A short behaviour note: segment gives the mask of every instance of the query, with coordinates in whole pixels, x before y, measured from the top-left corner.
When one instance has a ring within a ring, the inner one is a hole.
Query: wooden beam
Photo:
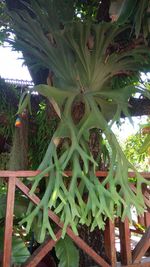
[[[0,171],[0,176],[1,178],[12,177],[25,177],[23,178],[33,177],[39,174],[40,173],[42,172],[40,171]],[[105,177],[109,174],[108,173],[107,171],[96,171],[96,173],[95,173],[97,177]],[[150,172],[140,172],[141,175],[146,179],[150,180]],[[132,177],[134,178],[135,177],[135,173],[133,172],[128,172],[128,176],[132,178]],[[72,175],[72,171],[68,171],[70,170],[63,172],[67,175],[70,176]],[[46,174],[45,176],[47,176]]]
[[[143,193],[145,200],[146,198],[146,203],[150,203],[150,190],[147,185],[144,185],[144,188]],[[147,205],[147,210],[150,215],[150,206]]]
[[[141,239],[138,243],[133,251],[132,257],[133,259],[133,263],[139,263],[142,257],[143,257],[150,246],[150,225],[149,228],[147,230],[143,235]]]
[[[16,177],[10,177],[10,179],[8,179],[7,196],[6,210],[5,223],[4,239],[3,256],[3,267],[10,267],[11,265],[11,259],[12,241],[13,221],[14,204],[15,192],[16,181]]]
[[[145,226],[144,216],[142,215],[143,216],[138,216],[138,223],[143,226]]]
[[[120,219],[119,226],[119,230],[120,242],[121,256],[121,260],[122,264],[123,264],[127,265],[132,263],[131,245],[130,237],[130,234],[129,221],[127,217],[124,222],[120,222],[122,221]]]
[[[100,256],[90,247],[79,237],[75,235],[73,231],[68,227],[66,231],[68,235],[77,245],[79,247],[84,251],[100,266],[107,267],[112,267]],[[31,201],[37,205],[40,203],[40,199],[34,194],[30,195],[29,193],[30,189],[23,184],[19,179],[16,179],[16,185]],[[61,228],[63,228],[63,223],[61,223],[59,218],[55,213],[50,210],[49,209],[48,215],[51,220],[55,222],[55,224],[59,226]]]
[[[112,267],[116,267],[116,256],[115,239],[115,226],[113,222],[111,220],[107,219],[105,227],[104,235],[104,239],[105,251],[106,255],[109,259],[111,263],[111,265]]]
[[[145,212],[144,214],[144,218],[145,226],[146,227],[148,228],[150,225],[150,213],[149,212]]]
[[[40,264],[40,262],[45,256],[48,252],[52,250],[52,249],[61,237],[62,231],[61,229],[55,234],[57,239],[55,242],[53,239],[49,238],[37,249],[35,251],[29,258],[22,266],[23,267],[36,267],[39,262]]]

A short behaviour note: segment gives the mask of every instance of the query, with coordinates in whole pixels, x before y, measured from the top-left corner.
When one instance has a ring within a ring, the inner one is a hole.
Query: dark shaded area
[[[150,115],[150,100],[145,98],[131,98],[129,102],[129,104],[132,106],[128,109],[130,109],[130,112],[131,116],[135,116]]]
[[[105,260],[108,262],[109,262],[108,258],[106,257],[104,245],[104,241],[103,232],[101,231],[97,228],[92,232],[90,232],[90,228],[84,225],[82,227],[80,224],[79,232],[80,236],[90,247],[94,249],[97,254],[101,256]],[[95,266],[96,264],[84,251],[80,250],[80,265],[78,266],[82,267]]]
[[[9,142],[5,137],[0,134],[0,154],[6,152],[10,152],[11,146],[7,143]]]
[[[24,10],[24,6],[22,2],[17,0],[5,0],[6,3],[8,8],[11,9],[17,9],[15,8],[19,9],[22,9],[23,8]],[[27,0],[24,0],[24,2],[28,3],[31,1]]]
[[[107,22],[111,21],[111,19],[109,15],[109,10],[111,2],[110,0],[101,0],[103,1],[98,1],[100,2],[97,13],[97,21],[99,22],[103,21]]]

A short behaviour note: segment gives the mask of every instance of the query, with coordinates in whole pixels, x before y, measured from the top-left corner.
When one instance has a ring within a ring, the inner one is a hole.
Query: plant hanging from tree
[[[64,223],[62,236],[65,235],[67,226],[70,225],[74,232],[78,234],[78,224],[84,224],[91,226],[91,231],[97,226],[104,229],[106,217],[114,221],[115,214],[124,220],[126,216],[131,219],[130,209],[132,205],[136,207],[138,214],[143,214],[145,207],[141,187],[142,183],[148,183],[135,169],[125,156],[111,128],[114,122],[119,121],[122,112],[128,117],[128,99],[137,92],[144,94],[145,90],[132,82],[124,82],[119,86],[113,87],[113,78],[119,78],[121,74],[132,76],[138,71],[142,71],[150,65],[150,52],[143,46],[124,51],[111,49],[119,35],[127,31],[127,27],[120,26],[116,23],[106,23],[102,22],[98,24],[87,21],[73,20],[73,1],[36,1],[32,0],[30,5],[25,3],[26,9],[9,12],[14,24],[14,28],[17,38],[13,43],[14,47],[28,54],[27,63],[31,65],[31,55],[35,60],[35,67],[39,66],[48,68],[53,74],[53,86],[45,85],[39,85],[34,88],[38,93],[46,97],[53,105],[60,118],[59,124],[50,143],[44,158],[39,167],[41,173],[34,178],[30,194],[34,193],[46,173],[50,174],[46,181],[46,189],[40,203],[37,207],[30,205],[26,216],[21,223],[26,223],[28,232],[36,216],[41,223],[40,242],[44,240],[47,231],[55,239],[54,233],[48,217],[48,208],[52,209]],[[94,128],[100,129],[108,141],[111,150],[109,171],[105,180],[100,183],[95,174],[97,164],[89,148],[89,142],[90,130]],[[79,102],[83,104],[84,110],[83,115],[79,122],[75,123],[72,115],[74,106]],[[128,170],[134,170],[136,177],[136,193],[132,191],[128,177]],[[18,113],[22,112],[29,102],[29,92],[21,99]],[[64,173],[69,167],[72,171],[72,177],[68,176]],[[57,150],[61,141],[61,149]]]

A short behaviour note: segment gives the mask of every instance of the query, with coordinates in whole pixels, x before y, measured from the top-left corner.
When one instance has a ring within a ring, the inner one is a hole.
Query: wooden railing
[[[149,188],[145,187],[143,189],[143,195],[145,203],[147,207],[147,211],[143,216],[139,218],[139,223],[143,223],[146,228],[146,230],[143,234],[141,239],[133,250],[131,248],[131,232],[130,225],[128,219],[125,219],[124,224],[118,219],[115,225],[109,220],[107,220],[105,229],[104,233],[104,237],[105,251],[110,263],[107,262],[83,241],[80,237],[75,235],[72,230],[68,226],[67,230],[67,234],[74,242],[77,246],[85,252],[95,261],[98,266],[107,267],[114,267],[118,266],[125,267],[150,267],[150,258],[143,261],[143,257],[150,246],[150,192]],[[36,171],[0,171],[0,178],[6,178],[7,184],[7,198],[6,211],[5,224],[4,241],[3,252],[2,267],[11,267],[12,234],[13,230],[13,215],[14,209],[15,193],[16,187],[24,193],[34,204],[38,205],[40,201],[37,195],[34,194],[30,195],[29,193],[30,189],[22,182],[20,178],[25,178],[37,175],[40,172]],[[56,224],[56,233],[57,241],[52,240],[51,238],[48,238],[29,258],[23,265],[25,267],[35,267],[50,250],[55,246],[56,242],[61,238],[61,230],[64,224],[60,222],[59,217],[50,210],[49,209],[48,215],[51,220]],[[119,231],[120,247],[121,263],[117,263],[116,252],[116,228],[117,226]],[[106,177],[107,172],[98,171],[96,174],[99,179]],[[150,173],[141,173],[146,179],[150,179]],[[135,177],[134,173],[129,173],[129,177]],[[136,189],[132,184],[132,190],[135,191]],[[71,171],[66,174],[71,176]],[[138,228],[134,230],[138,233]]]

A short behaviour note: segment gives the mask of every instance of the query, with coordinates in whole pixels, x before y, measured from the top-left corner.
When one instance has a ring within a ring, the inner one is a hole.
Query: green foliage
[[[55,248],[56,254],[59,260],[59,263],[58,267],[78,267],[79,265],[79,252],[77,248],[75,246],[72,240],[67,236],[66,235],[64,239],[60,239],[56,244]]]
[[[21,194],[17,191],[16,194],[15,204],[13,205],[15,205],[14,212],[14,217],[15,219],[20,218],[22,218],[25,214],[27,210],[28,202],[29,202],[26,197]],[[0,198],[0,219],[4,219],[5,218],[6,202],[6,186],[4,183],[2,187],[1,185]]]
[[[131,205],[135,206],[140,215],[145,208],[141,190],[141,183],[149,183],[139,175],[133,166],[136,160],[133,155],[133,150],[128,156],[133,161],[132,165],[125,157],[111,129],[113,123],[120,119],[121,113],[128,115],[128,99],[137,92],[150,96],[148,92],[136,82],[139,71],[149,70],[150,54],[146,47],[142,46],[124,51],[110,48],[115,45],[120,35],[126,35],[127,28],[119,25],[127,22],[131,34],[131,25],[134,20],[136,37],[144,31],[145,15],[147,11],[147,1],[133,1],[123,1],[131,5],[123,9],[124,16],[119,23],[105,23],[95,24],[99,1],[76,1],[76,5],[71,1],[46,1],[31,1],[31,6],[26,6],[35,13],[33,18],[24,10],[9,13],[14,24],[14,31],[17,35],[17,39],[12,41],[15,48],[27,53],[27,62],[31,64],[33,68],[45,67],[53,71],[53,87],[43,85],[37,86],[36,90],[50,101],[61,118],[57,128],[58,121],[52,118],[50,122],[47,116],[47,103],[44,101],[40,103],[38,112],[33,115],[36,128],[30,132],[29,142],[30,146],[29,153],[31,167],[35,168],[42,161],[39,167],[43,172],[32,180],[33,184],[30,193],[38,191],[43,179],[46,184],[46,190],[41,194],[42,198],[39,206],[28,206],[27,217],[23,219],[22,223],[27,225],[27,233],[33,226],[36,238],[39,242],[43,241],[48,233],[55,239],[53,228],[47,215],[50,207],[64,223],[63,236],[65,235],[66,228],[69,224],[77,235],[78,233],[78,223],[90,225],[92,231],[95,227],[104,228],[106,218],[113,220],[115,214],[123,219],[127,216],[131,219],[130,209]],[[107,159],[109,158],[110,167],[107,179],[100,184],[94,174],[98,164],[93,158],[89,148],[89,141],[90,131],[94,128],[100,129],[105,137],[102,141],[102,149]],[[60,260],[60,266],[78,266],[78,253],[69,237],[57,242],[56,249],[57,255]],[[72,114],[72,109],[76,101],[82,101],[85,106],[85,112],[80,122],[74,125]],[[23,249],[21,258],[16,255],[13,261],[20,263],[29,255],[23,243],[20,238],[15,241],[14,251],[18,252],[20,247]],[[133,193],[129,186],[128,169],[136,172],[137,194]],[[15,217],[20,219],[26,212],[26,199],[25,204],[19,200]],[[20,100],[19,112],[23,111],[26,106],[30,107],[30,97],[28,93]],[[8,123],[12,132],[6,131],[6,127],[2,127],[2,133],[7,136],[12,136],[14,121],[10,115],[11,119]],[[3,98],[1,108],[4,113],[9,106],[3,91]],[[72,177],[65,176],[65,172],[69,165],[72,170]],[[1,207],[5,208],[5,197],[4,193]],[[106,149],[105,142],[109,147],[109,155]],[[61,150],[57,147],[63,141]],[[11,106],[12,115],[16,113]],[[109,187],[106,191],[106,182]],[[84,195],[88,196],[85,202]],[[130,147],[135,142],[131,141]],[[45,179],[47,172],[49,177]],[[3,193],[6,190],[3,185]],[[123,213],[120,211],[123,205]],[[119,185],[120,191],[116,190]],[[34,227],[37,221],[37,228]],[[5,215],[1,212],[1,217]],[[135,18],[132,17],[135,12]],[[75,16],[79,14],[80,18]]]
[[[133,23],[133,28],[134,26],[136,38],[138,38],[141,32],[142,32],[145,38],[149,36],[150,30],[149,11],[149,0],[141,0],[137,1],[124,0],[122,5],[121,8],[118,20],[116,21],[119,23],[124,23],[128,22]]]
[[[141,124],[141,129],[143,130],[141,130],[143,135],[145,135],[144,141],[140,149],[139,153],[141,154],[145,153],[149,155],[150,157],[150,117],[149,117],[146,124],[142,125]]]
[[[0,170],[7,170],[8,169],[8,165],[9,159],[10,158],[9,153],[5,152],[6,153],[1,153],[0,156]]]
[[[37,112],[32,111],[34,112],[34,113],[30,120],[32,125],[32,119],[34,124],[32,128],[32,130],[30,126],[29,137],[29,160],[30,168],[34,169],[35,170],[39,165],[42,160],[47,149],[48,144],[52,137],[56,128],[58,121],[57,117],[52,115],[48,116],[48,115],[49,104],[44,101],[44,100],[40,102],[39,107]]]
[[[5,7],[6,5],[4,1],[1,1],[0,4],[0,45],[2,45],[4,43],[5,39],[9,37],[9,33],[8,31],[10,24],[10,19],[8,15],[7,15],[5,11]]]
[[[77,0],[75,4],[76,11],[75,14],[75,19],[79,18],[79,19],[84,20],[93,20],[91,21],[96,22],[97,13],[99,4],[99,1],[98,0],[88,1],[83,1]],[[77,15],[77,18],[76,17]]]
[[[18,101],[20,105],[24,99],[25,106],[21,105],[22,109],[19,113],[24,112],[24,107],[26,106],[30,112],[31,109],[29,100],[30,98],[29,94],[25,99],[25,94],[19,102],[20,93],[21,89],[12,85],[6,84],[4,80],[0,78],[0,119],[1,123],[0,128],[0,135],[6,139],[9,145],[13,145],[16,152],[14,156],[14,161],[12,158],[11,168],[14,169],[14,165],[16,166],[15,168],[20,169],[20,164],[24,164],[23,151],[25,140],[23,140],[24,136],[25,135],[21,136],[22,131],[24,135],[25,127],[23,118],[22,121],[22,127],[18,129],[14,127],[16,118],[18,103]],[[53,114],[49,116],[47,111],[49,104],[45,102],[45,100],[41,99],[39,104],[39,108],[35,105],[32,111],[33,114],[29,115],[29,123],[31,127],[29,127],[29,143],[28,154],[29,164],[30,168],[35,169],[37,168],[41,161],[47,148],[48,143],[52,136],[55,130],[56,126],[58,122],[57,115],[53,116]],[[10,161],[10,153],[0,153],[0,169],[3,170],[10,168],[9,159]],[[24,149],[27,149],[26,145]]]
[[[149,171],[150,169],[148,160],[149,156],[147,151],[141,151],[143,153],[140,153],[141,148],[145,142],[146,138],[147,137],[145,137],[139,133],[135,134],[137,135],[133,135],[128,138],[125,143],[124,150],[125,154],[131,163],[140,171]]]
[[[147,135],[145,139],[139,152],[141,154],[146,153],[150,154],[150,134],[148,135]]]
[[[2,118],[2,122],[0,126],[0,134],[6,138],[11,140],[14,130],[15,119],[15,115],[17,111],[17,107],[20,95],[19,93],[19,89],[12,85],[6,84],[4,80],[0,78],[0,117]]]
[[[13,236],[12,239],[12,253],[11,264],[21,264],[25,262],[28,258],[30,255],[29,251],[27,247],[21,238],[17,236]],[[3,228],[0,228],[0,251],[4,250],[3,249],[3,233],[4,235],[3,231]]]
[[[30,59],[34,57],[33,67],[44,67],[53,72],[53,86],[43,85],[36,86],[35,90],[53,104],[54,108],[61,117],[58,126],[55,131],[39,168],[42,172],[32,179],[33,184],[29,194],[33,194],[38,189],[39,185],[45,178],[45,174],[50,175],[46,181],[46,187],[39,205],[30,209],[26,217],[21,221],[29,232],[40,210],[42,209],[40,237],[40,243],[44,240],[48,232],[56,240],[48,215],[49,207],[57,214],[64,223],[62,234],[64,238],[68,224],[72,227],[74,233],[78,234],[78,223],[91,226],[91,231],[96,227],[104,229],[106,218],[114,220],[115,214],[123,220],[127,217],[131,220],[131,206],[135,206],[138,214],[142,214],[145,209],[141,186],[144,183],[149,185],[149,181],[145,180],[136,170],[134,166],[127,160],[111,128],[114,122],[119,120],[122,113],[129,117],[128,106],[129,97],[138,92],[150,97],[148,90],[136,83],[128,82],[116,87],[112,86],[113,77],[120,79],[120,75],[129,75],[133,78],[139,72],[150,68],[150,52],[145,45],[139,45],[138,47],[124,50],[110,49],[110,46],[114,44],[120,34],[124,34],[128,26],[121,26],[116,23],[104,23],[96,24],[91,21],[73,20],[69,21],[64,19],[62,24],[58,12],[55,19],[50,15],[55,13],[57,2],[51,1],[40,2],[32,0],[30,9],[34,12],[34,18],[25,10],[9,12],[14,24],[14,30],[18,38],[12,42],[14,46],[29,55]],[[110,165],[108,175],[104,181],[100,184],[95,174],[97,164],[89,148],[89,141],[90,131],[94,128],[101,129],[110,147]],[[72,112],[74,106],[79,100],[85,105],[85,111],[79,123],[74,123]],[[137,178],[136,182],[137,192],[132,191],[128,177],[128,170],[134,171]],[[24,109],[28,102],[28,92],[25,101],[21,101],[20,110]],[[72,170],[72,177],[64,175],[69,165]],[[62,141],[62,148],[60,152],[59,145]],[[65,5],[62,15],[67,10]],[[43,111],[39,115],[42,124],[41,115]],[[44,5],[48,5],[47,10]],[[87,199],[83,198],[86,194]]]
[[[128,21],[128,20],[132,15],[135,9],[137,2],[137,0],[133,2],[129,0],[124,0],[122,5],[121,8],[118,20],[119,23],[124,23]]]

